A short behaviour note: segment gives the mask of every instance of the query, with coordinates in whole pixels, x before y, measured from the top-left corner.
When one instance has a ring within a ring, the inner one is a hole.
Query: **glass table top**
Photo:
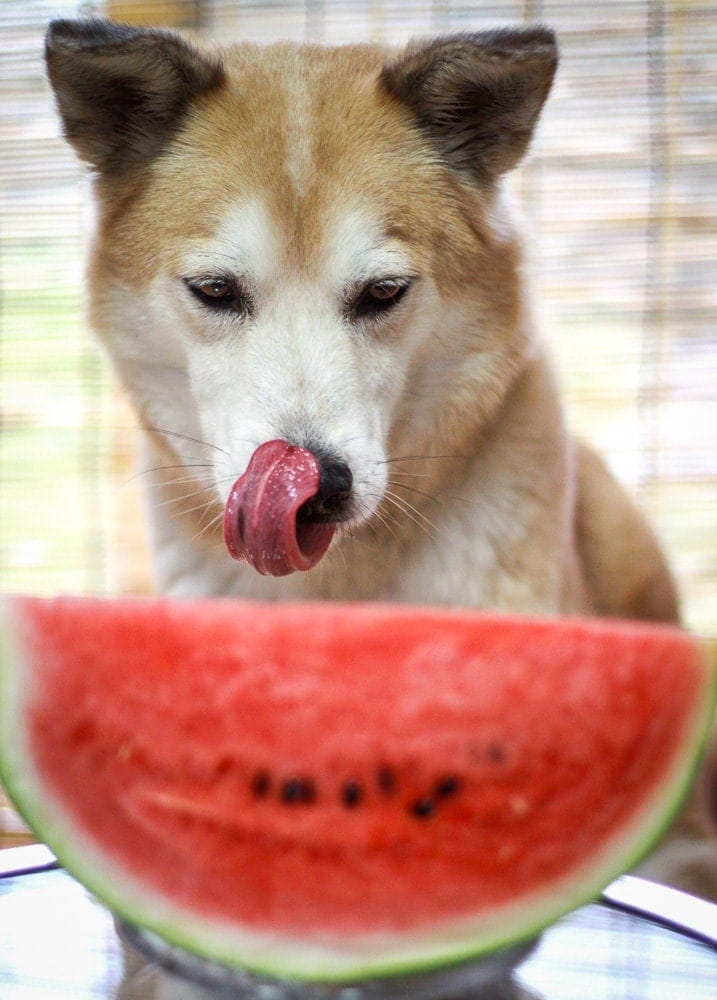
[[[274,1000],[331,996],[339,1000],[361,1000],[365,996],[415,1000],[449,997],[548,1000],[717,1000],[717,948],[709,940],[709,927],[702,940],[626,910],[620,901],[610,907],[603,902],[584,906],[545,931],[535,947],[512,971],[487,987],[483,973],[472,981],[470,970],[447,985],[440,980],[403,986],[394,982],[387,991],[347,989],[327,995],[326,991],[289,993],[282,986],[256,980],[242,984],[194,975],[190,962],[189,973],[195,981],[215,983],[188,993],[182,979],[166,979],[162,999],[182,1000],[186,997]],[[143,955],[123,943],[111,915],[62,869],[55,869],[0,876],[0,999],[5,1000],[94,1000],[159,1000],[155,966],[146,964]],[[509,955],[505,963],[509,968],[521,956]],[[703,911],[709,921],[716,908]],[[140,940],[143,952],[148,942]]]

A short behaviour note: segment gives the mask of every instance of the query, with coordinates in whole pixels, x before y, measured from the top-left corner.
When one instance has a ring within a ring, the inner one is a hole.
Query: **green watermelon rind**
[[[29,827],[50,847],[62,865],[118,916],[203,959],[264,976],[318,983],[347,983],[433,971],[467,961],[475,961],[531,939],[562,916],[598,897],[603,888],[621,874],[635,867],[648,854],[673,822],[686,796],[706,742],[717,696],[717,680],[709,651],[705,651],[703,697],[686,729],[679,753],[675,755],[669,773],[619,836],[612,837],[602,854],[542,892],[533,893],[474,918],[453,921],[425,932],[360,939],[353,948],[336,942],[318,943],[248,931],[225,922],[213,921],[175,905],[116,865],[66,819],[66,810],[54,800],[35,770],[23,738],[24,671],[10,667],[24,660],[14,632],[22,604],[7,597],[0,601],[0,779]]]

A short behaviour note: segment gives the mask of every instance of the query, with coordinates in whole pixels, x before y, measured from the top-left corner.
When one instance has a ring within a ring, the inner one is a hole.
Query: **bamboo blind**
[[[42,35],[50,17],[108,13],[133,22],[191,26],[210,38],[241,37],[264,41],[280,37],[335,42],[375,39],[398,43],[417,35],[541,19],[557,28],[562,50],[561,68],[530,161],[515,180],[535,248],[534,276],[545,328],[558,362],[574,427],[602,448],[620,478],[637,494],[667,548],[682,590],[687,625],[717,633],[717,425],[715,323],[717,292],[717,113],[717,20],[713,4],[699,0],[642,0],[487,2],[251,2],[208,0],[73,2],[6,0],[0,4],[0,416],[0,585],[4,591],[113,593],[150,587],[133,453],[132,417],[85,328],[82,293],[85,239],[90,221],[87,185],[71,152],[61,140],[42,66]],[[14,830],[15,818],[0,802],[0,833]]]

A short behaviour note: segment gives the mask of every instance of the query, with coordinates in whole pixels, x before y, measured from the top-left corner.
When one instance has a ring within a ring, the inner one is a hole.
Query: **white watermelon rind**
[[[543,892],[533,893],[477,917],[453,921],[417,934],[367,936],[354,942],[309,940],[259,933],[220,921],[213,921],[175,904],[146,886],[100,851],[80,830],[67,821],[66,809],[55,801],[33,766],[22,725],[26,671],[16,665],[25,663],[16,632],[22,613],[22,600],[0,599],[0,779],[29,827],[50,847],[62,865],[117,915],[204,959],[263,976],[319,983],[349,983],[428,971],[489,956],[498,951],[528,941],[564,915],[598,897],[605,886],[643,860],[673,822],[688,791],[706,742],[717,696],[717,683],[709,651],[705,649],[703,699],[686,725],[685,735],[667,776],[617,837],[613,836],[601,854]]]

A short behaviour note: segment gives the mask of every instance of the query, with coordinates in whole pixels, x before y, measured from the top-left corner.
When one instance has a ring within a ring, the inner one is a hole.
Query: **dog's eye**
[[[215,301],[225,301],[233,296],[233,290],[229,283],[221,279],[207,279],[191,286],[193,291],[198,294],[203,298]]]
[[[248,311],[248,299],[231,280],[219,277],[210,276],[205,278],[191,279],[186,280],[187,287],[203,305],[216,310],[232,310],[236,312],[244,313]]]
[[[352,313],[357,318],[363,318],[375,316],[387,311],[397,304],[406,292],[411,284],[410,280],[404,279],[386,279],[381,281],[373,282],[365,286],[352,304]]]

